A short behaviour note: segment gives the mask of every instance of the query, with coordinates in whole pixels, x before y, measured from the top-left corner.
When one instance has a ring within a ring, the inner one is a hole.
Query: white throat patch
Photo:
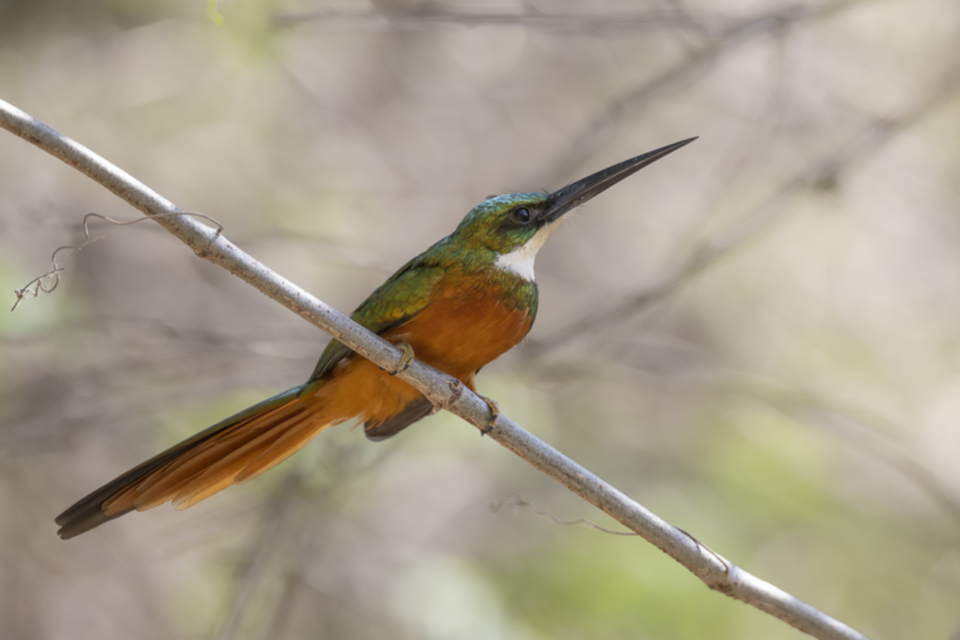
[[[562,218],[540,228],[534,236],[530,238],[527,242],[508,253],[499,255],[496,260],[495,265],[499,268],[513,272],[529,281],[535,281],[534,266],[535,259],[538,252],[552,234],[560,225]]]

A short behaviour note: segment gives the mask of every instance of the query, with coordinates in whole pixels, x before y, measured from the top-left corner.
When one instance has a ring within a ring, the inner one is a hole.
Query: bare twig
[[[716,36],[655,76],[608,103],[567,145],[567,151],[561,155],[542,173],[532,180],[531,184],[549,184],[562,181],[575,171],[577,167],[618,130],[617,125],[624,117],[672,89],[693,81],[721,59],[722,55],[732,52],[738,46],[765,35],[780,33],[802,22],[824,19],[867,0],[837,0],[827,5],[788,4],[773,10],[766,10],[738,20],[723,27]]]
[[[573,520],[563,520],[546,511],[541,510],[535,505],[525,500],[519,494],[509,494],[507,497],[497,503],[493,503],[489,505],[490,512],[496,514],[503,506],[511,507],[515,512],[520,508],[530,508],[538,515],[551,520],[554,524],[566,526],[577,525],[586,525],[594,529],[611,535],[628,536],[635,536],[639,534],[631,531],[624,532],[608,529],[600,526],[586,518],[580,518]]]
[[[276,543],[284,536],[298,537],[298,528],[288,534],[285,529],[294,522],[294,509],[297,503],[306,502],[302,499],[298,500],[296,495],[303,487],[303,472],[301,463],[287,472],[280,487],[271,496],[261,519],[262,526],[260,533],[247,551],[247,561],[234,596],[230,612],[223,624],[218,640],[231,640],[237,636],[253,598],[265,580],[270,561],[284,545]],[[341,468],[336,471],[337,477],[349,473],[363,473],[386,462],[399,448],[384,449],[373,459],[358,468],[352,463],[349,469]],[[282,619],[283,613],[289,605],[283,595],[277,598],[272,622],[261,626],[265,637],[281,637],[276,631],[276,621]],[[331,483],[318,490],[310,491],[309,498],[312,503],[325,501],[340,487],[340,483]],[[288,573],[284,591],[291,589],[296,583],[294,577],[297,573],[296,569]],[[332,458],[342,465],[351,456],[345,456],[340,452],[333,452]]]
[[[724,233],[713,239],[694,246],[687,259],[652,286],[631,296],[614,307],[581,317],[544,339],[531,343],[531,354],[538,355],[545,351],[566,343],[580,335],[625,319],[663,299],[688,280],[702,272],[705,268],[760,236],[783,218],[789,203],[807,188],[834,185],[840,176],[936,108],[945,104],[960,90],[960,65],[955,65],[934,84],[935,89],[921,101],[897,117],[875,122],[854,138],[826,157],[805,168],[781,185],[778,189]]]
[[[924,465],[907,447],[883,434],[894,430],[892,426],[876,416],[844,407],[839,407],[819,398],[815,392],[805,389],[788,393],[768,384],[760,385],[750,384],[747,377],[747,384],[736,384],[732,393],[747,396],[761,401],[785,415],[798,419],[807,418],[850,442],[856,443],[856,451],[866,453],[882,463],[896,470],[937,503],[955,520],[960,521],[960,498],[947,482]]]
[[[64,270],[55,260],[56,252],[67,247],[62,247],[55,251],[51,259],[52,263],[51,270],[33,279],[19,289],[14,290],[16,300],[11,308],[11,312],[15,311],[22,301],[28,298],[36,298],[42,293],[51,293],[59,286],[60,278],[60,273]]]
[[[251,549],[249,563],[243,569],[243,576],[238,585],[229,614],[218,636],[220,640],[231,640],[237,636],[246,611],[278,547],[290,518],[295,502],[295,496],[303,481],[303,476],[300,468],[294,467],[285,474],[283,481],[266,507],[261,532]]]
[[[501,415],[489,433],[490,437],[599,508],[678,561],[710,587],[768,613],[817,638],[824,640],[865,640],[865,636],[807,604],[704,549],[689,536],[656,516],[609,484]],[[238,249],[228,239],[187,216],[158,217],[156,221],[182,240],[200,256],[224,268],[385,369],[395,369],[404,352],[375,335]],[[11,105],[0,100],[0,125],[81,171],[147,215],[183,212],[169,201],[86,148]],[[427,396],[434,404],[451,411],[479,429],[488,428],[489,405],[455,379],[416,360],[397,375]]]
[[[276,26],[289,27],[308,22],[334,26],[381,30],[414,31],[445,26],[475,27],[480,26],[520,26],[530,29],[565,32],[633,32],[653,29],[674,28],[709,29],[709,23],[723,24],[727,20],[719,16],[692,17],[688,12],[664,11],[623,12],[615,15],[582,13],[545,13],[532,11],[507,13],[483,12],[472,13],[432,9],[425,10],[401,11],[357,11],[323,10],[275,15],[273,21]]]
[[[104,238],[102,236],[91,238],[88,224],[90,218],[95,218],[117,226],[126,226],[152,219],[148,216],[126,221],[121,221],[96,213],[88,213],[83,217],[82,224],[84,239],[78,244],[62,246],[54,250],[51,256],[51,269],[44,274],[33,279],[21,288],[14,291],[16,300],[10,312],[15,311],[21,302],[26,298],[36,298],[41,293],[52,293],[58,286],[60,282],[60,274],[64,271],[64,267],[57,261],[58,254],[62,251],[71,251],[71,256],[95,242]],[[213,218],[204,214],[190,212],[160,214],[152,217],[187,215],[204,219],[217,227],[217,235],[223,232],[223,226]]]

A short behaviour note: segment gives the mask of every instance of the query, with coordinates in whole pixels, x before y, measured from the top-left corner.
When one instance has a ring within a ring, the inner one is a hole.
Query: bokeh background
[[[697,134],[701,139],[594,200],[546,246],[537,264],[541,314],[528,340],[480,374],[480,388],[521,424],[734,562],[877,639],[960,638],[960,5],[954,0],[710,0],[363,1],[9,0],[0,3],[0,96],[92,148],[184,208],[214,216],[239,246],[345,312],[398,267],[448,232],[473,205],[492,193],[555,188],[622,159]],[[120,228],[93,222],[94,244],[57,256],[64,269],[59,288],[0,315],[0,632],[4,640],[118,638],[702,639],[795,639],[803,636],[782,623],[714,592],[640,539],[555,523],[526,507],[488,508],[513,494],[560,519],[617,524],[451,415],[433,416],[384,444],[372,444],[346,425],[329,431],[284,466],[180,514],[167,507],[127,517],[66,543],[56,538],[53,517],[83,494],[183,437],[308,376],[327,336],[194,254],[151,222]],[[81,220],[88,211],[128,220],[138,215],[102,188],[26,142],[0,131],[0,283],[7,309],[17,289],[49,269],[52,250],[82,240]]]

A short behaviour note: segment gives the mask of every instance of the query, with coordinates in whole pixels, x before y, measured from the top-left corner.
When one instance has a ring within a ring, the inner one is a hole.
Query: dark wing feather
[[[375,442],[382,441],[395,435],[406,427],[431,414],[434,410],[432,403],[424,397],[409,404],[401,413],[390,419],[377,425],[371,425],[367,422],[364,426],[364,432],[367,438]]]

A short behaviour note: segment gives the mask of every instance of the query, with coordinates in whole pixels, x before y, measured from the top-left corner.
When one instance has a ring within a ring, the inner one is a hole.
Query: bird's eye
[[[521,207],[513,210],[512,215],[513,220],[520,224],[526,225],[531,221],[532,217],[528,209],[524,207]]]

